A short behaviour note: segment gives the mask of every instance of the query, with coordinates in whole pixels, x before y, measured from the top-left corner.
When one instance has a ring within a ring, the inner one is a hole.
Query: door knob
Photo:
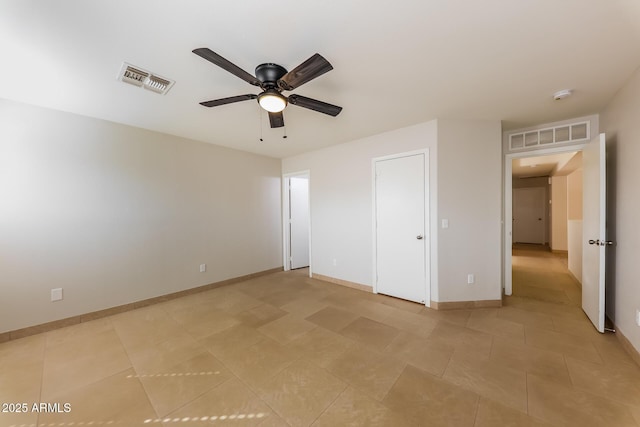
[[[600,241],[599,239],[597,240],[590,240],[587,242],[591,245],[595,245],[604,246],[613,245],[613,242],[611,241]]]
[[[423,235],[418,235],[416,238],[416,239],[421,240],[423,239]]]

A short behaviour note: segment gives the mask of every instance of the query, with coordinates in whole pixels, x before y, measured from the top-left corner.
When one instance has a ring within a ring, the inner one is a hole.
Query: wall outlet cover
[[[55,289],[51,289],[51,301],[59,301],[63,299],[63,289],[61,288],[53,288]]]

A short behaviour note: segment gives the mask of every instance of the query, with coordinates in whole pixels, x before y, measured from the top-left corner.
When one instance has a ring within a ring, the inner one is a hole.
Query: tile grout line
[[[528,382],[529,384],[529,379],[528,377],[529,375],[527,371],[526,370],[524,371],[525,375],[525,382],[526,402],[526,414],[530,416],[531,416],[530,412],[529,411],[529,387]]]
[[[127,349],[122,340],[122,338],[115,325],[109,320],[120,343],[123,348],[131,366],[130,368],[138,375],[140,374],[135,367],[132,360],[128,350]],[[145,396],[150,407],[154,412],[157,419],[161,419],[160,418],[156,409],[152,403],[149,395],[147,390],[142,382],[139,378],[135,378],[140,384],[140,386],[144,392]],[[109,316],[108,320],[109,319],[113,316]]]
[[[457,349],[456,349],[454,345],[454,348],[450,355],[444,368],[441,375],[438,377],[446,381],[444,377],[450,365],[454,355]]]
[[[330,408],[346,391],[349,387],[351,387],[348,383],[336,377],[339,380],[345,384],[345,388],[327,405],[309,425],[310,426],[311,426]],[[329,372],[325,370],[326,372],[335,377],[335,375],[334,375]],[[320,367],[318,368],[322,369],[324,368]]]
[[[477,398],[475,411],[474,418],[473,426],[477,426],[476,425],[478,421],[478,418],[480,406],[480,403],[481,395],[476,393],[477,394]]]
[[[42,400],[42,393],[44,382],[44,375],[46,359],[47,351],[47,335],[49,334],[44,334],[43,341],[44,341],[42,353],[42,367],[41,376],[40,387],[38,395],[38,401],[41,402]],[[36,426],[40,425],[40,412],[38,412],[36,418]]]
[[[73,388],[66,390],[61,393],[58,391],[51,396],[56,397],[61,394],[70,393],[97,383],[106,379],[111,378],[124,372],[129,369],[133,369],[133,365],[130,366],[119,371],[114,372],[104,377],[83,385],[77,386]],[[111,325],[113,327],[113,331],[116,335],[120,344],[125,352],[128,360],[129,358],[129,364],[131,361],[124,345],[122,344],[121,339],[114,327]],[[40,399],[42,399],[42,392],[44,381],[44,371],[43,374],[41,392]],[[45,332],[45,352],[46,350],[46,335],[49,332]],[[43,364],[43,372],[44,370],[44,362]],[[82,338],[83,340],[86,338]]]
[[[262,402],[275,414],[291,427],[288,421],[282,417],[278,411],[264,399],[258,393],[250,384],[245,381],[239,376],[228,366],[214,354],[208,349],[205,350],[218,360],[219,360],[222,365],[239,381],[258,399]],[[286,369],[298,359],[296,359],[290,362],[279,371],[271,376],[270,375],[267,379],[273,378]],[[273,339],[269,337],[265,335],[265,339]],[[261,332],[256,329],[257,333],[262,333]],[[246,348],[252,347],[256,343]],[[261,424],[267,421],[263,421]]]
[[[402,370],[398,376],[394,381],[382,398],[378,402],[388,409],[393,410],[393,409],[384,404],[383,401],[388,395],[390,391],[394,388],[397,383],[402,375],[402,374],[406,369],[409,364],[411,366],[422,371],[422,369],[413,366],[406,362],[401,361],[399,362],[404,363],[404,366]],[[357,389],[354,385],[353,387],[357,390]],[[378,400],[376,399],[374,398],[374,400]],[[432,374],[427,373],[430,375]]]
[[[192,399],[186,402],[180,406],[176,408],[167,414],[163,416],[158,416],[158,419],[169,417],[174,413],[193,403],[193,402],[215,389],[220,387],[233,379],[234,378],[229,378],[225,380],[203,392]],[[146,395],[147,393],[146,389],[141,381],[144,390]],[[150,401],[151,408],[153,408],[153,406]],[[237,378],[233,373],[232,375]],[[154,410],[155,412],[155,407]],[[157,415],[157,410],[156,413]]]

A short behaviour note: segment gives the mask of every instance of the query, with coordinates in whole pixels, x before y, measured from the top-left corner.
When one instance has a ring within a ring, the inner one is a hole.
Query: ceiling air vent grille
[[[147,89],[160,94],[166,94],[175,82],[171,80],[164,78],[142,69],[140,67],[136,67],[126,63],[123,63],[120,72],[118,76],[118,80],[140,87]]]
[[[144,84],[144,80],[149,76],[149,73],[142,71],[131,66],[127,65],[124,69],[124,72],[122,76],[122,81],[138,86],[142,86]]]
[[[150,75],[144,82],[145,88],[162,94],[166,93],[166,92],[173,83],[173,82],[154,75]]]

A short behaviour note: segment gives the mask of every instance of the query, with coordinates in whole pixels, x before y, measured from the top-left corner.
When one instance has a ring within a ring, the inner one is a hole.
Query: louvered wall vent
[[[548,145],[566,143],[571,143],[583,141],[588,141],[590,138],[590,121],[584,121],[582,122],[571,123],[552,127],[522,132],[513,133],[509,135],[509,149],[513,151]]]
[[[127,63],[123,63],[120,72],[118,76],[118,80],[153,91],[160,94],[166,94],[176,81],[169,80],[137,67],[131,65]]]

